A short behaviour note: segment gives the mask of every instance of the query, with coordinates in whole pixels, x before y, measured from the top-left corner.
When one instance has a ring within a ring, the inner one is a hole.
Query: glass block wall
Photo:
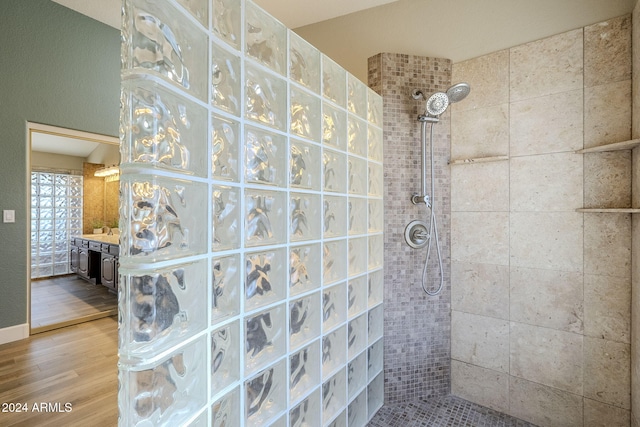
[[[383,404],[383,209],[382,98],[249,0],[125,0],[123,10],[121,153],[121,239],[119,311],[119,423],[123,426],[161,425],[230,426],[363,426]]]
[[[31,278],[47,277],[67,274],[70,272],[69,267],[70,237],[82,235],[83,219],[83,175],[74,175],[67,173],[60,173],[49,171],[31,171]]]

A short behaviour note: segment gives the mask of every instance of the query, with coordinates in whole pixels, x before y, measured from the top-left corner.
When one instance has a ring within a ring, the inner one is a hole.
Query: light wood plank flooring
[[[118,417],[117,402],[118,379],[117,374],[117,321],[115,316],[34,335],[26,339],[6,344],[0,346],[0,426],[44,427],[49,426],[116,426]],[[67,402],[71,405],[71,412],[33,412],[33,404],[59,404],[63,411]],[[9,403],[27,404],[28,412],[3,412]]]
[[[108,291],[106,287],[99,285],[95,285],[81,279],[74,275],[31,281],[31,330],[32,334],[106,317],[117,315],[117,296]]]

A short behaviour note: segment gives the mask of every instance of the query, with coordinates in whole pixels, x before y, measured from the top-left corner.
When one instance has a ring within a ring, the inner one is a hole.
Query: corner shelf
[[[600,146],[583,149],[575,151],[576,154],[613,151],[626,150],[632,149],[640,145],[640,138],[631,140],[608,144]]]
[[[636,208],[578,208],[575,212],[592,213],[640,213],[640,209]]]
[[[467,164],[476,163],[480,163],[500,161],[508,160],[510,158],[507,156],[489,156],[487,157],[470,158],[462,159],[450,160],[448,163],[451,165]],[[640,140],[638,140],[638,141],[640,145]]]

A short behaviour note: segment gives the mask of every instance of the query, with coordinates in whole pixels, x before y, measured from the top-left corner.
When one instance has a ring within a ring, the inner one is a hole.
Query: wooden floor
[[[26,339],[6,344],[0,346],[0,426],[44,427],[49,426],[116,426],[118,417],[117,402],[118,379],[117,374],[117,321],[115,317],[109,317],[34,335]],[[42,403],[54,412],[37,412],[34,407],[41,408]],[[23,412],[18,412],[9,404],[19,404]]]
[[[106,287],[92,284],[73,275],[40,280],[31,280],[31,334],[39,333],[45,331],[110,316],[117,314],[117,296],[108,291]]]

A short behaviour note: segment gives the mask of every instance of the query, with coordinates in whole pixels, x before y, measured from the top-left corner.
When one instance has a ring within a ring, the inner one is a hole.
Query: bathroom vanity
[[[118,268],[119,246],[119,235],[95,234],[89,234],[78,237],[71,238],[70,261],[70,270],[75,273],[80,277],[92,283],[103,285],[113,292],[117,294],[118,286]]]

